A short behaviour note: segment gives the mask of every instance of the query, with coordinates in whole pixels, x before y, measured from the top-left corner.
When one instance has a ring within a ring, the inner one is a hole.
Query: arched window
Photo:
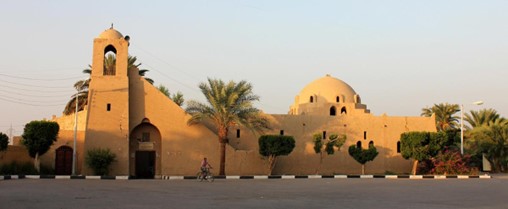
[[[362,148],[362,144],[361,141],[358,141],[356,144],[357,148]]]
[[[341,110],[341,114],[347,114],[346,107],[342,107]]]
[[[397,143],[397,153],[401,153],[401,143],[399,140]]]
[[[108,75],[116,75],[116,53],[117,51],[115,47],[111,45],[109,45],[105,48],[104,53],[103,73],[103,75],[107,76]]]
[[[374,147],[374,142],[371,140],[369,143],[369,148]]]
[[[336,102],[339,103],[340,101],[340,97],[338,96],[336,96]]]
[[[314,97],[312,96],[310,96],[310,103],[313,103],[314,101]]]
[[[336,114],[336,110],[335,106],[332,106],[330,109],[330,116],[335,116]]]

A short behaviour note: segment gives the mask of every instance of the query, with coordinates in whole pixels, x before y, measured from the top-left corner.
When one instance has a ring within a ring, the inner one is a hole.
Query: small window
[[[340,97],[338,96],[336,96],[336,102],[339,103],[340,101]]]
[[[280,135],[284,135],[284,130],[280,130]]]
[[[368,139],[367,138],[367,133],[368,132],[364,131],[364,140]]]
[[[111,104],[109,102],[107,105],[107,111],[110,111],[111,109]]]
[[[342,107],[341,110],[341,114],[347,114],[346,107]]]
[[[336,114],[336,110],[335,106],[332,106],[330,109],[330,116],[335,116]]]
[[[401,143],[399,140],[397,143],[397,153],[401,153]]]
[[[314,101],[314,97],[312,96],[310,96],[310,103],[313,103]]]
[[[361,103],[361,99],[359,95],[355,95],[354,97],[355,103],[361,104],[359,103]]]
[[[150,133],[148,132],[144,132],[142,133],[142,137],[141,141],[144,142],[149,142],[150,140]]]
[[[371,140],[369,143],[369,148],[374,147],[374,142]]]
[[[323,139],[326,139],[326,131],[323,131]]]
[[[362,148],[362,144],[361,141],[358,141],[356,144],[357,148]]]
[[[236,138],[240,138],[240,129],[237,129],[236,132]]]

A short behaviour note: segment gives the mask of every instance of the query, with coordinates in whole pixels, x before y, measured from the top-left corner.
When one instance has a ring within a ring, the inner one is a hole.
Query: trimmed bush
[[[94,172],[94,175],[108,175],[109,173],[109,167],[116,159],[116,155],[109,150],[111,149],[105,149],[98,148],[94,149],[88,150],[85,158],[85,162],[87,166],[91,168]]]
[[[363,149],[360,147],[355,146],[357,145],[351,145],[348,150],[349,155],[359,163],[362,165],[362,175],[365,174],[365,164],[370,161],[372,161],[377,157],[378,153],[377,149],[373,146],[369,146],[369,148],[367,149]]]
[[[272,171],[275,166],[277,157],[280,156],[289,155],[293,150],[295,146],[295,141],[292,136],[272,135],[263,135],[258,139],[259,149],[259,154],[267,158],[268,158],[268,175],[271,175]]]

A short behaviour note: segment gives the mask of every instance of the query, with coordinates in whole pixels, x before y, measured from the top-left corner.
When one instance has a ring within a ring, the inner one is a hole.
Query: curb
[[[284,180],[289,179],[358,179],[409,179],[413,180],[420,179],[490,179],[494,177],[487,175],[244,175],[246,176],[238,175],[231,176],[215,176],[215,179],[237,180],[250,179],[280,179]],[[0,175],[0,181],[4,180],[27,179],[63,179],[72,180],[76,179],[87,180],[123,180],[136,179],[128,176],[83,176],[61,175]],[[155,179],[170,180],[195,180],[197,176],[163,176]]]
[[[62,175],[0,175],[0,180],[24,179],[86,179],[105,180],[128,180],[130,176],[82,176]]]
[[[268,175],[247,175],[245,176],[215,176],[215,179],[237,179],[235,180],[242,179],[300,179],[323,179],[327,178],[340,179],[412,179],[410,180],[417,179],[490,179],[493,177],[489,175]],[[196,179],[196,176],[161,176],[161,180],[183,180]]]

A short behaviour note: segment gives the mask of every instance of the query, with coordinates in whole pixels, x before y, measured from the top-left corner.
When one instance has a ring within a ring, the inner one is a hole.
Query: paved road
[[[282,208],[287,209],[300,208],[304,209],[317,208],[471,208],[508,208],[508,179],[470,179],[466,180],[458,179],[433,180],[385,179],[332,179],[252,180],[217,180],[213,183],[190,180],[54,180],[41,179],[39,180],[23,179],[0,181],[0,209],[35,208],[178,208],[188,209],[199,208]]]

